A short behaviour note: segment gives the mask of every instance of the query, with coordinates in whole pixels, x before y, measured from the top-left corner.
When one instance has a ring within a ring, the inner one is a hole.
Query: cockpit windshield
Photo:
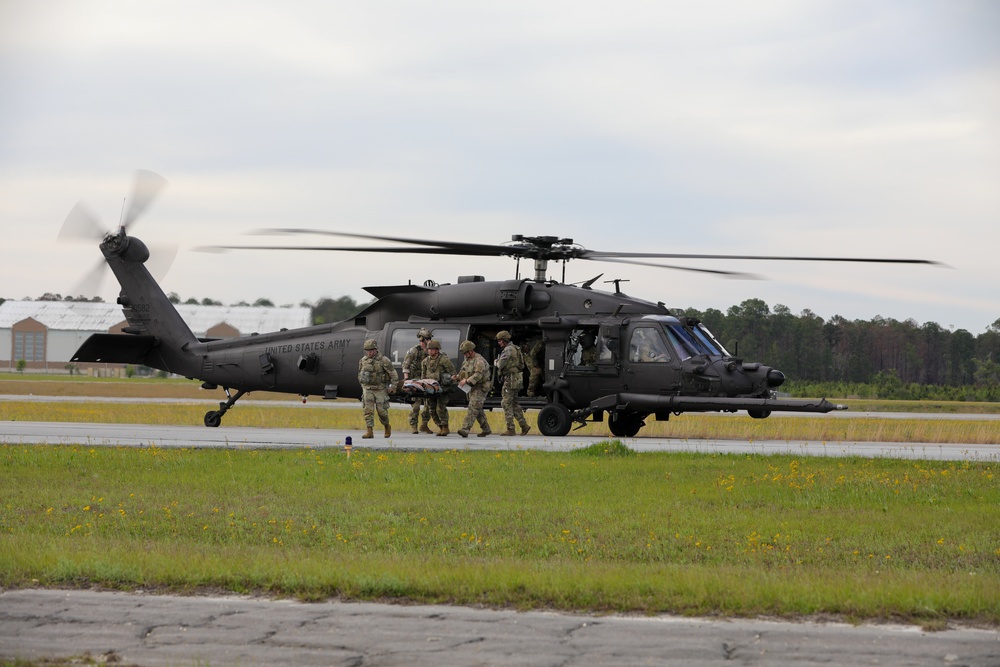
[[[680,358],[684,359],[696,356],[720,356],[724,354],[720,347],[706,330],[702,330],[700,326],[689,328],[679,323],[665,323],[663,327],[668,339]]]
[[[713,354],[721,356],[731,356],[723,346],[706,327],[700,323],[691,328],[693,332],[708,348],[715,350]]]

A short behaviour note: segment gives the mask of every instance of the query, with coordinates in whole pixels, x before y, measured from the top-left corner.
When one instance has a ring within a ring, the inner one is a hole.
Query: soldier
[[[595,365],[597,361],[597,350],[595,337],[592,333],[586,331],[581,334],[579,341],[581,349],[581,358],[580,365],[587,366]]]
[[[469,431],[474,422],[478,422],[481,430],[477,437],[484,437],[491,434],[491,430],[483,409],[484,402],[491,385],[491,375],[488,363],[481,355],[475,352],[475,344],[469,340],[465,340],[459,348],[465,359],[458,373],[452,376],[453,381],[457,382],[460,388],[469,387],[468,396],[468,411],[462,426],[457,432],[463,438],[468,437]]]
[[[426,356],[427,343],[432,339],[432,333],[427,328],[422,328],[417,332],[418,344],[410,349],[405,355],[402,367],[404,381],[410,379],[420,379],[421,373],[421,365]],[[431,433],[428,424],[432,413],[426,398],[414,398],[409,419],[411,432],[415,434],[419,432]],[[418,430],[418,417],[421,425]],[[420,414],[422,407],[424,413]]]
[[[539,394],[543,372],[544,339],[537,339],[531,346],[524,356],[525,363],[529,370],[529,379],[527,391],[527,396],[533,397]]]
[[[506,429],[503,435],[508,436],[515,436],[514,425],[516,421],[521,428],[521,435],[525,435],[531,430],[525,418],[523,411],[516,398],[523,384],[523,377],[522,373],[524,365],[521,353],[517,346],[511,344],[511,334],[504,330],[496,334],[496,340],[502,349],[501,355],[494,361],[502,381],[502,398],[501,403],[504,413]]]
[[[379,354],[376,341],[368,338],[364,344],[364,356],[359,362],[358,380],[363,390],[362,403],[367,432],[361,437],[367,439],[373,438],[374,417],[376,413],[384,428],[384,437],[389,438],[391,434],[388,412],[388,395],[395,392],[398,375],[389,358]]]
[[[448,356],[440,353],[441,347],[440,342],[432,339],[427,343],[427,357],[422,361],[421,374],[422,378],[437,380],[441,388],[441,392],[429,396],[425,399],[436,423],[440,426],[440,431],[435,435],[442,436],[449,436],[449,416],[447,408],[448,396],[455,370],[453,363]]]

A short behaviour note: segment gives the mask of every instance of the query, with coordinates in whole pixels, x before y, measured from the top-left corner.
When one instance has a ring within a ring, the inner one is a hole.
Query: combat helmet
[[[436,349],[441,350],[441,345],[439,341],[435,339],[431,339],[427,345],[427,349]]]
[[[502,330],[496,334],[495,339],[499,341],[500,340],[504,340],[509,342],[511,339],[511,335],[507,330]]]
[[[431,331],[425,328],[421,328],[417,334],[418,339],[424,339],[429,340],[433,337]]]
[[[459,348],[460,352],[465,353],[473,351],[475,348],[475,344],[471,341],[467,340],[462,342]]]
[[[376,340],[372,339],[367,339],[364,344],[364,351],[371,350],[377,350],[378,346]]]

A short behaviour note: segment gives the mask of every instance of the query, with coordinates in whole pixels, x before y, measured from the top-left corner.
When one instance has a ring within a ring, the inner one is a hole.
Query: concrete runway
[[[216,447],[221,448],[342,448],[350,436],[354,447],[394,450],[440,450],[464,448],[488,450],[529,449],[544,451],[566,451],[607,439],[597,436],[568,435],[561,438],[550,438],[537,435],[506,437],[494,435],[484,438],[471,436],[464,439],[455,434],[443,438],[432,435],[397,432],[389,439],[383,439],[379,433],[374,440],[361,440],[361,431],[276,428],[173,426],[52,422],[8,422],[0,422],[0,444],[80,444],[96,446]],[[1000,461],[1000,444],[982,445],[917,443],[701,440],[638,437],[621,439],[628,447],[640,452],[673,451],[737,454],[788,454],[798,456],[851,456],[941,460]]]
[[[0,592],[0,656],[36,659],[88,655],[95,661],[147,666],[227,665],[464,667],[471,665],[523,665],[581,667],[594,665],[717,666],[738,664],[767,666],[876,665],[997,667],[1000,663],[1000,632],[963,628],[928,633],[912,626],[696,619],[673,617],[597,616],[420,605],[409,606],[340,602],[304,603],[233,597],[186,597],[87,591],[17,590]]]

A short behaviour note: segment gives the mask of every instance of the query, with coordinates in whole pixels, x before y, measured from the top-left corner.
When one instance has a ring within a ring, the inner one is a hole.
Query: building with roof
[[[57,301],[8,301],[0,304],[0,368],[15,369],[19,360],[23,359],[28,370],[66,373],[70,358],[89,336],[96,333],[120,333],[127,323],[120,305],[105,303]],[[176,309],[198,338],[231,338],[267,332],[311,326],[311,310],[306,307],[280,307],[177,305]],[[101,368],[121,365],[99,364]]]

